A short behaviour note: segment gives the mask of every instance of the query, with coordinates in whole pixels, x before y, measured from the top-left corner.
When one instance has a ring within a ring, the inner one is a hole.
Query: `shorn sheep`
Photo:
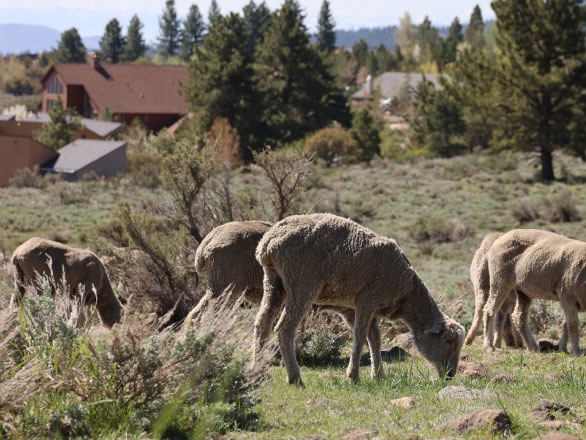
[[[40,238],[31,238],[22,244],[14,251],[11,261],[16,270],[15,285],[21,298],[25,293],[27,285],[32,285],[38,293],[42,293],[42,287],[39,283],[38,276],[49,278],[53,297],[64,279],[68,289],[68,293],[71,298],[79,297],[79,285],[84,289],[85,304],[94,304],[102,322],[106,327],[110,328],[116,323],[120,322],[124,312],[123,308],[113,291],[104,266],[98,257],[93,253],[87,250],[71,248],[60,243]]]
[[[527,348],[531,350],[539,349],[530,331],[528,321],[528,312],[533,298],[560,302],[565,317],[559,346],[561,351],[566,351],[568,338],[572,345],[572,353],[579,354],[579,320],[578,313],[586,310],[586,243],[546,231],[516,229],[508,232],[494,242],[487,255],[490,275],[490,294],[484,312],[485,348],[494,349],[493,343],[494,324],[496,312],[506,300],[511,289],[516,289],[521,292],[512,316],[513,325],[517,327]]]
[[[487,256],[488,251],[496,239],[502,236],[502,233],[492,233],[485,236],[480,246],[475,253],[470,268],[470,275],[474,290],[475,300],[475,308],[473,320],[471,327],[465,339],[465,344],[470,345],[474,340],[478,331],[482,327],[483,321],[483,310],[488,299],[490,286],[490,281]],[[515,291],[513,290],[499,311],[496,318],[496,333],[493,343],[499,348],[505,330],[505,326],[510,327],[511,336],[511,340],[506,339],[508,344],[517,347],[521,345],[521,336],[516,329],[507,318],[512,312],[515,305],[517,296]]]
[[[195,260],[195,268],[199,276],[207,275],[208,285],[205,295],[185,319],[183,329],[186,330],[192,325],[194,320],[204,312],[211,300],[220,298],[224,295],[232,295],[225,300],[229,303],[234,303],[242,294],[249,303],[256,305],[260,305],[263,294],[263,269],[255,257],[255,252],[258,244],[265,232],[269,230],[272,224],[260,221],[243,221],[241,222],[230,222],[215,228],[205,237],[196,251]],[[330,307],[324,306],[319,310],[328,310],[340,314],[350,329],[354,326],[354,310],[346,307]],[[380,337],[380,333],[377,324],[374,320],[368,333],[370,339]]]
[[[256,359],[268,336],[274,315],[285,305],[276,328],[280,349],[286,369],[288,382],[302,384],[299,367],[295,357],[294,337],[299,324],[313,304],[348,307],[355,310],[352,352],[347,372],[348,377],[354,381],[358,380],[360,356],[371,322],[378,322],[379,318],[404,319],[414,337],[415,344],[422,355],[435,366],[440,375],[446,374],[451,378],[456,372],[464,336],[464,328],[442,314],[425,286],[396,242],[392,239],[378,235],[350,220],[330,214],[313,214],[288,217],[274,225],[262,238],[255,253],[264,270],[264,294],[255,324],[254,360]],[[369,341],[373,375],[381,374],[380,336]]]

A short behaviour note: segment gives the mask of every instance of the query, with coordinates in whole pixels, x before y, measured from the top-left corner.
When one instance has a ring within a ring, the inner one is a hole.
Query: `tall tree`
[[[205,27],[201,14],[197,5],[193,3],[190,7],[189,12],[183,24],[183,28],[181,34],[182,45],[181,46],[182,55],[185,60],[189,60],[193,54],[195,46],[201,44],[203,40],[203,34]]]
[[[265,139],[272,144],[284,143],[301,138],[306,134],[323,127],[333,119],[345,124],[349,123],[349,115],[345,98],[335,82],[316,47],[310,44],[310,37],[303,22],[304,18],[297,0],[285,0],[281,8],[274,13],[271,24],[266,33],[263,44],[259,47],[255,65],[259,88],[263,98],[263,122],[266,129]]]
[[[56,150],[70,143],[75,133],[81,128],[79,115],[70,109],[64,110],[61,98],[58,98],[51,110],[49,112],[50,122],[43,124],[42,129],[33,133],[35,140]]]
[[[500,57],[495,65],[499,104],[503,117],[503,123],[497,137],[498,144],[502,147],[521,149],[539,148],[542,168],[542,178],[547,181],[554,179],[552,153],[555,149],[566,148],[586,159],[584,127],[586,123],[586,94],[583,89],[586,82],[586,10],[580,0],[495,0],[492,4],[497,20],[498,33],[496,38]]]
[[[380,146],[381,140],[379,130],[375,127],[372,116],[367,108],[363,108],[353,117],[352,127],[349,132],[350,136],[354,139],[360,152],[360,160],[368,162],[376,155],[380,153]]]
[[[248,37],[250,54],[254,54],[256,50],[257,45],[262,43],[264,33],[270,24],[271,18],[271,12],[264,1],[258,5],[252,0],[248,4],[243,7],[243,14],[245,27]]]
[[[106,26],[105,31],[99,43],[101,51],[102,58],[104,61],[116,64],[120,61],[125,45],[125,40],[122,34],[122,29],[117,19],[113,18]]]
[[[203,44],[195,47],[190,67],[189,81],[184,90],[185,95],[195,115],[193,120],[197,132],[202,135],[210,129],[216,117],[220,116],[228,119],[229,124],[237,130],[244,153],[250,155],[249,144],[254,143],[253,132],[258,125],[259,111],[253,107],[258,101],[255,92],[256,88],[253,81],[252,56],[247,49],[246,33],[243,20],[239,15],[231,13],[226,16],[218,16]]]
[[[431,63],[434,59],[435,54],[438,41],[438,30],[433,26],[427,15],[424,20],[418,27],[418,39],[420,50],[420,61],[423,63]]]
[[[210,27],[214,25],[215,20],[221,15],[221,11],[219,6],[216,0],[212,0],[210,6],[208,13],[208,22]]]
[[[446,38],[442,39],[440,42],[438,53],[438,62],[440,69],[443,69],[447,64],[455,62],[457,57],[458,46],[463,40],[462,26],[457,16],[451,24]]]
[[[355,43],[352,48],[352,52],[360,65],[365,65],[366,63],[369,50],[368,44],[362,39]]]
[[[162,17],[159,18],[160,33],[157,39],[159,43],[158,48],[160,53],[161,53],[165,56],[173,56],[177,54],[179,48],[180,38],[180,22],[178,18],[174,0],[166,0],[165,6]]]
[[[319,15],[318,22],[317,44],[319,49],[327,53],[330,53],[334,51],[336,42],[335,25],[330,9],[330,4],[328,0],[323,0]]]
[[[474,52],[483,49],[484,45],[484,24],[481,10],[479,6],[480,5],[476,5],[472,12],[466,33],[466,40]]]
[[[57,48],[54,52],[54,57],[56,62],[67,63],[81,63],[85,62],[86,49],[76,28],[72,28],[62,33],[60,41]]]
[[[137,15],[135,14],[131,19],[127,30],[126,43],[122,57],[124,61],[131,62],[143,56],[146,51],[146,46],[142,32],[143,25]]]
[[[412,22],[411,15],[406,11],[404,15],[400,20],[399,28],[396,29],[395,34],[395,38],[397,43],[400,47],[402,52],[404,56],[410,57],[414,56],[414,52],[417,41],[417,28]]]

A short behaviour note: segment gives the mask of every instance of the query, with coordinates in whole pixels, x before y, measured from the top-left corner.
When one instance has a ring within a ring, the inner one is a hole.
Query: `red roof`
[[[177,66],[138,64],[129,65],[119,64],[102,64],[99,69],[95,69],[89,64],[53,64],[40,81],[44,83],[52,71],[56,71],[61,80],[67,85],[82,85],[93,102],[100,110],[106,106],[115,114],[152,114],[156,113],[167,114],[179,114],[186,113],[188,109],[187,101],[180,94],[181,84],[186,84],[188,80],[188,66]]]

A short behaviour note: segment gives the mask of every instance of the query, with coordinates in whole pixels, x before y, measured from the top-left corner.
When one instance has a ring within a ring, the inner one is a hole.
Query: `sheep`
[[[26,289],[26,285],[32,285],[38,293],[42,294],[42,287],[39,283],[39,275],[50,279],[52,295],[55,296],[59,283],[64,280],[68,289],[68,294],[72,299],[78,296],[79,285],[83,286],[85,298],[84,304],[95,304],[99,316],[103,324],[109,328],[121,321],[124,311],[122,306],[113,291],[104,265],[95,254],[87,250],[71,248],[60,243],[40,238],[31,238],[22,244],[14,251],[11,262],[16,268],[15,285],[18,293],[22,299]]]
[[[586,243],[568,238],[551,232],[529,229],[525,230],[517,229],[508,232],[494,242],[487,255],[490,275],[490,294],[484,310],[484,346],[494,351],[493,340],[495,312],[507,298],[509,291],[514,288],[524,293],[519,295],[512,317],[513,324],[521,334],[527,349],[537,351],[538,347],[530,331],[528,323],[528,311],[533,299],[542,299],[560,302],[565,317],[559,347],[564,352],[567,348],[568,337],[572,345],[572,354],[579,354],[579,323],[578,312],[586,311]]]
[[[242,294],[248,302],[254,305],[260,305],[263,294],[263,268],[255,258],[256,247],[264,234],[273,224],[260,221],[235,221],[217,227],[207,234],[197,249],[195,257],[195,266],[197,274],[201,276],[207,272],[208,287],[204,296],[193,310],[187,316],[182,327],[185,332],[197,317],[201,315],[211,300],[219,298],[223,295],[232,295],[225,299],[230,303],[234,303]],[[315,309],[332,311],[340,315],[351,330],[354,323],[354,312],[352,308],[323,306]],[[369,330],[368,338],[373,341],[380,340],[380,330],[374,320]]]
[[[422,281],[405,255],[393,239],[380,236],[350,220],[330,214],[292,215],[275,224],[261,239],[256,251],[256,257],[264,269],[264,295],[256,318],[253,357],[254,362],[265,344],[274,314],[284,307],[276,327],[281,354],[286,368],[288,382],[303,385],[294,349],[295,334],[298,326],[313,304],[353,308],[355,312],[352,353],[346,375],[353,381],[358,381],[359,361],[369,325],[383,318],[404,320],[414,337],[414,341],[421,354],[434,365],[440,375],[455,376],[464,337],[464,328],[442,314]],[[373,377],[380,369],[380,339],[369,341]]]
[[[485,236],[480,246],[474,255],[470,268],[470,276],[473,284],[475,297],[475,310],[472,324],[465,340],[466,345],[472,344],[483,321],[483,309],[488,298],[490,283],[488,265],[488,261],[486,257],[488,251],[496,239],[503,235],[502,233],[492,233]],[[508,298],[499,311],[496,318],[497,326],[497,330],[494,341],[495,346],[499,347],[506,327],[505,339],[508,345],[519,347],[521,344],[521,336],[507,318],[513,310],[517,298],[516,293],[513,289]],[[511,336],[507,337],[510,330]]]

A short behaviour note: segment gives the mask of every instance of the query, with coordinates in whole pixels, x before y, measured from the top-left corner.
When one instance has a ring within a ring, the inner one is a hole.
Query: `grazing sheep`
[[[472,344],[483,321],[483,310],[489,295],[490,281],[488,266],[488,261],[486,257],[488,251],[496,239],[503,235],[502,233],[492,233],[485,236],[480,246],[474,255],[470,268],[470,276],[474,287],[475,303],[475,310],[472,324],[465,340],[466,345]],[[500,347],[502,337],[505,331],[505,326],[509,327],[512,334],[511,338],[505,338],[508,344],[517,347],[521,346],[521,336],[507,318],[513,310],[517,297],[515,291],[511,291],[508,298],[499,311],[496,318],[497,326],[497,330],[494,341],[495,346]]]
[[[95,304],[102,323],[109,328],[120,321],[124,312],[123,308],[113,291],[104,266],[98,257],[93,253],[87,250],[71,248],[60,243],[40,238],[31,238],[17,248],[13,253],[11,262],[16,269],[15,285],[22,299],[25,292],[27,284],[32,285],[40,295],[42,287],[39,283],[38,276],[44,276],[51,280],[52,295],[54,296],[63,279],[66,284],[71,298],[78,297],[79,284],[84,287],[85,304]]]
[[[579,354],[579,323],[578,312],[586,310],[586,243],[546,231],[516,229],[505,234],[494,242],[487,255],[490,275],[490,294],[484,310],[485,348],[494,349],[493,340],[495,313],[506,299],[511,288],[524,293],[519,295],[512,317],[513,324],[521,334],[523,341],[528,349],[537,351],[538,347],[530,331],[528,321],[528,312],[533,299],[560,301],[565,317],[559,346],[562,351],[566,350],[569,336],[572,347],[572,353]]]
[[[205,295],[185,319],[183,329],[188,329],[196,318],[201,315],[211,300],[216,299],[224,295],[233,295],[226,300],[231,303],[235,301],[242,295],[249,302],[255,305],[260,304],[263,296],[263,271],[262,267],[255,258],[255,252],[258,244],[265,232],[269,230],[272,225],[266,222],[258,221],[245,221],[241,222],[231,222],[217,227],[207,234],[196,251],[195,260],[196,271],[200,277],[207,272],[208,286]],[[347,326],[352,329],[354,325],[354,309],[344,307],[324,306],[318,309],[332,311],[342,316]],[[376,344],[376,339],[380,340],[380,329],[374,320],[369,330],[368,339]],[[382,370],[376,373],[381,374]]]
[[[262,238],[255,253],[264,270],[264,293],[260,310],[256,318],[254,356],[255,360],[266,341],[274,314],[285,304],[276,328],[281,354],[286,367],[288,382],[301,384],[300,370],[295,357],[294,340],[298,325],[314,304],[350,308],[355,310],[352,352],[347,374],[354,381],[358,379],[360,357],[369,326],[380,318],[403,319],[413,334],[415,343],[422,355],[436,367],[441,376],[444,372],[451,377],[455,374],[464,337],[464,328],[443,315],[407,258],[394,240],[378,235],[350,220],[330,214],[293,215],[274,225]],[[374,374],[380,370],[380,339],[369,342]]]

